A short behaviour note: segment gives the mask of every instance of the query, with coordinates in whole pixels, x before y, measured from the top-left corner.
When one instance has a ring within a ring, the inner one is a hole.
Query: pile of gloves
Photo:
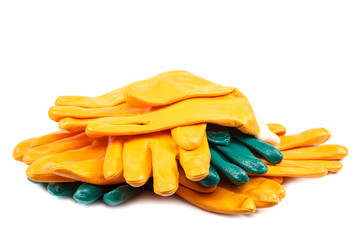
[[[29,165],[26,172],[28,179],[33,182],[46,184],[49,192],[57,196],[71,196],[80,203],[89,204],[99,199],[112,206],[122,204],[146,189],[163,196],[177,195],[198,207],[214,212],[230,214],[243,213],[253,213],[258,208],[274,206],[286,195],[282,184],[285,177],[322,177],[331,172],[337,172],[343,167],[339,161],[349,153],[344,146],[323,144],[330,138],[330,132],[323,128],[311,129],[295,135],[286,135],[286,130],[281,124],[266,124],[255,115],[247,98],[236,88],[218,85],[185,71],[169,71],[142,81],[131,83],[121,88],[98,97],[64,96],[57,98],[55,105],[48,110],[50,118],[59,123],[60,131],[22,141],[15,147],[13,155],[15,159]]]

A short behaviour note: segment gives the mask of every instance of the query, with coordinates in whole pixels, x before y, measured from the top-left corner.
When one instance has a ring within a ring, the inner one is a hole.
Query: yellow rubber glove
[[[210,155],[206,138],[204,140],[202,146],[195,150],[200,154],[196,154],[194,159],[194,151],[190,151],[190,154],[180,155],[177,145],[173,142],[169,131],[155,133],[135,136],[124,138],[112,139],[106,153],[104,164],[105,175],[109,176],[109,180],[123,175],[127,183],[135,187],[143,186],[152,175],[154,180],[154,192],[160,195],[171,195],[178,189],[178,170],[176,158],[179,154],[179,160],[182,166],[186,166],[189,162],[193,166],[200,162],[202,173],[206,172],[202,178],[207,176],[210,165]],[[57,165],[52,169],[55,174],[73,178],[80,170],[74,171],[74,163],[63,163],[61,166]],[[203,162],[205,158],[206,162]]]
[[[77,126],[67,125],[67,121],[72,121],[72,119],[63,120],[59,123],[60,127],[71,131],[76,130],[83,130],[87,124],[86,122],[90,122],[96,118],[111,117],[128,117],[141,115],[158,109],[157,106],[165,106],[183,100],[192,98],[211,97],[217,97],[226,95],[238,91],[231,87],[225,87],[208,81],[185,71],[173,71],[163,73],[149,79],[129,84],[125,88],[124,95],[127,103],[122,102],[118,105],[112,105],[110,100],[108,107],[98,108],[97,104],[93,105],[95,99],[83,97],[60,97],[62,105],[68,106],[55,106],[49,109],[49,114],[50,118],[56,121],[66,118],[84,119],[83,126]],[[279,142],[279,138],[275,135],[267,128],[266,124],[262,123],[259,129],[254,132],[258,132],[257,137],[261,140],[277,146]],[[246,97],[241,94],[241,97],[248,103]],[[262,122],[258,117],[254,121]],[[74,100],[78,98],[79,104]],[[236,107],[242,108],[241,104]],[[253,117],[251,112],[249,118]],[[123,91],[118,92],[123,94]],[[65,101],[70,98],[68,102]]]
[[[49,134],[39,137],[30,139],[23,141],[16,146],[14,150],[14,157],[16,160],[23,161],[30,165],[27,171],[27,175],[32,181],[46,182],[79,181],[83,181],[95,184],[108,184],[104,178],[98,178],[99,174],[99,171],[103,171],[102,167],[106,153],[107,143],[107,137],[96,139],[91,139],[82,132],[73,133],[65,131],[59,131],[54,133]],[[87,170],[91,174],[88,167],[92,165],[96,167],[92,169],[95,177],[87,176],[80,176],[79,179],[75,179],[69,180],[68,178],[53,174],[53,167],[57,164],[63,163],[64,162],[76,162],[84,165],[84,171],[87,167]],[[115,182],[124,182],[124,179],[115,179]],[[97,164],[93,165],[95,161]]]
[[[54,182],[77,181],[81,181],[89,183],[102,185],[105,184],[110,184],[123,183],[125,181],[122,175],[107,181],[103,176],[103,171],[104,159],[106,151],[107,142],[107,138],[102,138],[96,140],[87,146],[76,149],[68,150],[64,150],[63,152],[44,156],[32,162],[26,171],[27,177],[34,181],[41,182]],[[64,169],[71,166],[73,177],[69,177]],[[54,172],[59,169],[63,170],[62,174],[54,173]]]
[[[179,115],[192,115],[192,112],[198,112],[202,109],[207,107],[218,108],[218,112],[213,115],[208,111],[197,113],[196,117],[201,117],[195,122],[185,123],[188,118],[180,125],[174,127],[207,122],[208,118],[215,118],[219,117],[226,121],[232,126],[237,126],[246,133],[258,135],[259,130],[251,107],[246,97],[237,90],[231,87],[225,87],[208,81],[185,71],[170,71],[142,81],[130,84],[125,87],[125,91],[121,90],[117,90],[112,93],[106,94],[95,99],[91,98],[71,96],[69,97],[61,97],[55,102],[58,106],[53,107],[48,111],[52,119],[59,120],[65,117],[69,117],[91,120],[92,118],[107,117],[142,114],[142,110],[134,110],[130,107],[137,107],[143,109],[150,107],[176,105],[175,109],[171,107],[172,111]],[[75,127],[82,131],[85,128],[86,124],[81,127],[68,125],[66,120],[60,123],[61,128],[68,130],[74,130]],[[187,104],[173,104],[185,100],[194,100],[196,104],[192,107]],[[162,113],[159,108],[152,108],[151,111],[156,111],[155,117]],[[128,105],[124,104],[123,98],[120,94],[124,94]],[[211,103],[210,99],[217,99],[217,97],[221,97],[217,102]],[[113,101],[114,96],[119,94],[119,101]],[[97,104],[100,102],[108,101],[107,104]],[[237,114],[232,113],[233,109]],[[96,109],[100,105],[101,109]],[[206,116],[201,116],[201,114],[206,114]],[[232,124],[228,122],[236,121]],[[170,129],[168,127],[161,130]],[[228,114],[232,117],[227,118]],[[221,113],[220,109],[224,109]]]
[[[66,151],[75,149],[79,149],[88,146],[97,141],[96,139],[90,138],[83,132],[72,136],[70,134],[63,138],[41,145],[36,146],[29,149],[23,154],[22,161],[27,164],[31,164],[34,161],[45,156],[49,156]],[[18,147],[16,147],[14,151],[18,151]],[[50,137],[54,134],[50,134],[49,137]]]
[[[228,214],[251,213],[255,212],[256,208],[255,202],[248,196],[242,194],[238,194],[221,187],[217,187],[215,191],[211,193],[201,193],[194,191],[182,186],[180,186],[176,194],[182,198],[190,202],[199,207],[209,211]]]
[[[71,96],[62,96],[56,99],[56,106],[69,106],[89,108],[103,108],[116,106],[125,102],[124,96],[125,88],[126,90],[125,97],[130,106],[142,108],[152,106],[160,106],[170,104],[182,100],[195,97],[211,97],[225,95],[233,91],[235,89],[231,87],[226,87],[210,82],[191,73],[179,70],[180,71],[171,71],[162,73],[155,76],[138,82],[132,83],[123,88],[120,88],[113,91],[97,97]]]
[[[19,161],[23,161],[24,154],[33,148],[41,145],[45,145],[56,141],[59,140],[71,137],[79,134],[79,132],[69,132],[65,130],[61,130],[56,132],[45,135],[44,136],[27,139],[21,142],[14,148],[13,155],[14,159]]]
[[[195,182],[188,180],[184,175],[184,174],[180,167],[180,185],[176,193],[178,195],[187,201],[205,210],[213,212],[230,214],[247,213],[251,213],[255,212],[256,208],[261,208],[270,207],[278,204],[281,199],[285,197],[285,188],[281,185],[282,181],[281,177],[274,178],[256,177],[250,177],[248,183],[238,186],[223,178],[217,187],[206,188]]]
[[[242,132],[254,135],[259,135],[259,127],[257,123],[251,107],[246,97],[236,90],[230,94],[221,97],[207,98],[194,98],[175,103],[164,107],[160,107],[153,111],[134,117],[111,117],[96,119],[84,119],[64,118],[59,123],[60,128],[72,131],[76,131],[86,129],[87,134],[92,137],[109,136],[134,135],[148,133],[170,129],[180,126],[184,126],[208,122],[224,126],[232,127],[236,127]]]
[[[233,192],[246,195],[252,198],[255,202],[257,208],[264,208],[273,206],[279,203],[280,200],[285,197],[285,190],[283,186],[279,183],[273,180],[263,177],[250,177],[248,183],[241,185],[235,185],[231,182],[226,179],[222,180],[219,184],[218,187],[220,186]]]
[[[178,185],[177,158],[184,169],[188,178],[192,180],[200,180],[208,175],[210,164],[210,154],[204,127],[199,133],[203,135],[198,148],[189,151],[178,147],[172,139],[177,139],[178,145],[183,145],[182,140],[194,138],[192,126],[174,129],[173,136],[167,131],[129,137],[108,137],[97,139],[91,139],[83,133],[73,134],[61,132],[54,133],[37,138],[24,141],[17,145],[14,151],[14,156],[19,160],[23,160],[26,164],[31,164],[27,171],[28,177],[35,181],[50,182],[57,181],[58,177],[55,177],[53,173],[80,181],[97,184],[108,184],[119,181],[123,175],[128,183],[134,186],[140,186],[146,183],[150,176],[154,176],[154,190],[161,195],[168,195],[175,192]],[[38,145],[41,140],[44,145],[40,145],[33,148],[28,147],[34,142]],[[103,171],[102,178],[97,178],[99,171]],[[199,126],[194,129],[199,131]],[[64,138],[58,138],[61,134]],[[94,179],[90,178],[94,174]]]
[[[65,96],[59,97],[56,101],[56,106],[49,108],[49,115],[52,120],[58,121],[66,117],[79,118],[119,117],[134,116],[150,111],[151,107],[168,105],[175,102],[195,97],[214,97],[226,95],[235,90],[231,87],[225,87],[208,81],[185,71],[172,71],[165,72],[145,80],[129,84],[125,88],[116,90],[107,94],[95,98],[78,96]],[[124,96],[128,103],[123,102]],[[118,101],[115,100],[117,95]]]
[[[342,168],[342,164],[338,160],[342,159],[348,154],[348,150],[344,147],[339,145],[320,145],[328,140],[331,136],[330,132],[323,128],[319,128],[311,129],[295,135],[285,135],[286,129],[278,124],[270,124],[269,128],[280,135],[281,144],[280,144],[279,148],[284,156],[283,160],[279,165],[274,166],[265,161],[264,161],[268,166],[268,172],[264,176],[302,177],[321,177],[327,175],[328,172],[337,172]]]

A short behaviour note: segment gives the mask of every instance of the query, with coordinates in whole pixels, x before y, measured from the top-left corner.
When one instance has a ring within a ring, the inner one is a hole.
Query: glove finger
[[[295,159],[304,160],[318,160],[316,159],[323,160],[338,160],[343,158],[347,156],[348,152],[347,148],[339,145],[332,145],[328,144],[330,145],[323,145],[312,147],[305,147],[281,151],[284,156],[284,159],[291,160],[297,160]]]
[[[95,97],[77,96],[61,96],[56,99],[56,103],[54,103],[58,106],[72,106],[85,107],[92,108],[111,107],[125,102],[124,97],[123,99],[124,88],[120,88],[100,96]]]
[[[58,124],[59,128],[65,130],[72,132],[79,131],[83,131],[86,129],[87,125],[100,120],[101,119],[96,118],[86,119],[65,118],[64,118],[60,120]]]
[[[231,137],[230,133],[226,127],[221,126],[213,124],[208,124],[207,127],[206,132],[208,141],[216,145],[225,145],[225,146],[230,144]]]
[[[324,128],[313,128],[315,129],[310,129],[300,133],[292,135],[282,136],[280,137],[281,141],[281,143],[279,147],[279,150],[286,150],[294,148],[302,147],[312,145],[316,145],[321,144],[325,142],[330,138],[331,134],[329,131]]]
[[[337,172],[341,170],[342,166],[342,164],[338,161],[316,160],[283,160],[283,163],[280,164],[280,166],[291,166],[289,167],[298,166],[302,166],[302,167],[306,166],[309,168],[317,168],[321,167],[326,169],[330,172]]]
[[[98,135],[106,136],[129,135],[137,135],[135,134],[117,134],[115,130],[119,130],[116,128],[124,127],[125,124],[125,130],[126,132],[126,127],[131,128],[129,132],[137,130],[137,126],[145,125],[151,122],[147,120],[143,120],[138,117],[131,116],[127,117],[123,117],[112,117],[94,118],[90,118],[80,119],[67,117],[60,120],[59,123],[59,128],[72,132],[77,131],[84,131],[90,124],[90,128],[87,130],[88,136],[91,136],[91,133],[94,132],[93,135],[97,134]],[[97,133],[97,126],[101,132]],[[106,132],[105,135],[102,131]]]
[[[203,186],[206,187],[212,187],[217,185],[220,181],[220,177],[218,173],[215,168],[211,165],[210,164],[209,173],[204,179],[203,179],[197,182],[198,183]]]
[[[169,196],[175,193],[178,187],[179,176],[178,167],[176,159],[177,153],[177,147],[173,141],[171,137],[170,132],[167,131],[156,135],[155,140],[151,144],[152,160],[153,174],[154,188],[154,192],[159,195],[165,196]]]
[[[78,149],[91,145],[94,141],[94,140],[87,137],[85,133],[82,133],[71,137],[47,144],[35,147],[26,152],[23,157],[23,161],[27,164],[31,164],[34,161],[45,156],[48,156],[60,153],[66,151],[71,150]]]
[[[136,108],[132,107],[125,103],[116,106],[104,108],[88,108],[69,106],[54,106],[50,108],[48,113],[50,118],[51,119],[57,122],[64,118],[68,117],[82,119],[86,119],[108,117],[126,117],[135,116],[143,113],[149,110],[145,109]]]
[[[187,178],[193,181],[198,181],[205,178],[209,174],[210,162],[211,157],[210,155],[209,146],[207,141],[206,134],[199,148],[189,151],[185,150],[181,148],[179,150],[179,161],[186,174]]]
[[[143,185],[147,182],[150,177],[152,173],[152,166],[151,157],[150,142],[149,138],[145,135],[141,135],[132,137],[124,142],[123,157],[123,164],[124,178],[128,184],[134,187],[139,187]]]
[[[83,183],[76,191],[73,195],[73,198],[78,202],[82,204],[90,204],[103,197],[104,194],[114,188],[114,186],[112,185],[97,185],[85,183]]]
[[[51,173],[36,174],[28,173],[28,170],[26,173],[28,179],[32,181],[33,182],[47,183],[56,182],[75,182],[76,180],[69,178],[56,175],[50,172]]]
[[[186,126],[182,126],[171,129],[171,134],[173,139],[176,144],[176,145],[185,150],[193,150],[200,147],[201,143],[202,143],[205,136],[206,130],[206,123],[201,123],[203,124],[190,125]]]
[[[60,197],[69,196],[73,195],[82,183],[80,182],[56,182],[54,183],[48,183],[47,188],[48,192],[53,195],[56,196]]]
[[[278,166],[268,165],[268,172],[264,174],[260,175],[267,177],[267,176],[274,177],[296,177],[313,178],[317,178],[321,177],[326,176],[328,172],[326,168],[322,167],[318,167],[302,165],[290,166]],[[254,174],[250,173],[249,174],[250,176],[254,176]]]
[[[104,159],[89,159],[85,160],[76,162],[63,162],[54,164],[50,169],[53,173],[59,176],[65,177],[79,181],[94,184],[101,185],[116,184],[126,182],[122,176],[109,180],[105,179],[103,172],[103,167]]]
[[[214,147],[213,148],[210,144],[211,161],[211,165],[212,164],[218,169],[225,174],[227,178],[231,181],[236,184],[242,184],[246,183],[249,179],[248,176],[245,171],[238,166],[235,165],[231,163]]]
[[[13,158],[18,161],[23,161],[23,157],[25,153],[31,149],[31,142],[37,138],[29,138],[31,139],[27,139],[17,144],[13,151]]]
[[[108,192],[103,195],[103,202],[111,206],[116,206],[124,203],[139,194],[145,190],[145,187],[134,188],[127,184],[124,184]]]
[[[281,152],[270,144],[264,142],[257,139],[252,136],[242,133],[238,131],[233,131],[232,137],[234,138],[248,147],[252,149],[264,157],[265,159],[274,164],[276,164],[280,163],[283,158],[283,156]]]
[[[255,202],[257,208],[269,207],[278,204],[280,200],[285,197],[285,190],[283,186],[276,182],[272,180],[262,177],[250,177],[249,182],[240,186],[237,186],[227,181],[223,181],[220,185],[225,188],[236,193],[243,194],[248,196],[252,198]]]
[[[32,148],[42,145],[44,145],[63,139],[79,134],[80,133],[74,132],[76,133],[71,133],[63,130],[45,135],[38,137],[28,139],[23,141],[16,145],[16,146],[13,152],[13,156],[15,160],[22,161],[24,154]]]
[[[35,161],[30,165],[26,171],[26,175],[31,179],[36,181],[47,182],[62,182],[60,181],[68,182],[67,178],[62,177],[55,175],[51,172],[51,167],[55,165],[56,163],[74,161],[79,161],[94,158],[103,158],[105,154],[106,148],[106,142],[102,141],[98,141],[92,145],[79,149],[62,152],[58,154],[43,157]]]
[[[104,161],[104,177],[107,179],[111,179],[123,175],[123,139],[120,137],[113,137],[109,136],[108,144]]]
[[[227,146],[215,145],[215,148],[219,150],[225,157],[233,162],[239,166],[246,171],[257,174],[262,174],[267,172],[267,167],[265,163],[259,159],[255,157],[247,147],[243,144],[233,139],[232,138],[229,145]]]
[[[184,199],[189,202],[203,209],[213,212],[229,214],[247,213],[251,213],[255,212],[256,208],[255,202],[249,197],[245,195],[232,192],[226,189],[221,187],[217,187],[215,191],[211,193],[201,193],[194,191],[180,185],[176,194]]]
[[[280,124],[267,124],[270,130],[271,131],[277,135],[280,136],[282,136],[286,134],[286,128]]]
[[[31,143],[31,148],[38,147],[36,146],[45,145],[54,142],[64,139],[69,138],[76,135],[80,134],[80,132],[69,132],[65,130],[61,130],[56,132],[55,132],[45,135],[35,138]]]

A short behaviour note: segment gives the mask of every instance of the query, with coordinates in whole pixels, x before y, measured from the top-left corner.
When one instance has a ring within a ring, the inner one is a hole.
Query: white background
[[[1,162],[0,173],[1,194],[0,203],[0,239],[169,239],[310,239],[330,237],[329,239],[359,239],[359,131],[358,127],[359,115],[360,45],[360,1],[208,1],[42,1],[0,1],[0,42]],[[58,125],[47,118],[47,110],[59,95],[77,95],[96,96],[120,87],[130,82],[144,79],[165,71],[178,69],[187,70],[206,79],[228,86],[235,86],[249,98],[255,110],[268,122],[277,122],[286,126],[290,134],[314,127],[325,127],[333,133],[330,142],[348,146],[350,154],[343,162],[343,171],[320,179],[297,179],[284,184],[288,195],[277,207],[260,210],[250,216],[229,216],[205,212],[176,197],[164,198],[147,193],[120,207],[109,207],[100,202],[90,206],[79,205],[71,199],[59,199],[52,196],[42,187],[29,183],[25,176],[25,165],[12,159],[12,150],[19,141],[56,130]]]

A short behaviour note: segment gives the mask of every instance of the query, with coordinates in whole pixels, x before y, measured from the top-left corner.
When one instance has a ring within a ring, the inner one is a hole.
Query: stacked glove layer
[[[255,211],[256,207],[267,207],[275,205],[286,195],[281,183],[284,177],[321,177],[330,172],[338,172],[341,168],[339,160],[347,155],[347,148],[337,145],[320,145],[329,139],[330,133],[324,129],[312,129],[296,135],[285,136],[286,129],[278,124],[266,125],[256,117],[247,98],[236,89],[212,83],[185,71],[173,71],[160,74],[152,78],[131,84],[101,96],[97,97],[65,96],[56,99],[56,105],[49,110],[50,118],[59,122],[60,131],[39,137],[26,140],[18,144],[14,151],[14,158],[28,164],[27,177],[32,181],[46,183],[50,193],[59,196],[72,195],[79,203],[90,203],[100,198],[106,203],[113,206],[121,204],[142,191],[145,185],[157,194],[165,196],[176,194],[186,200],[206,210],[223,213],[250,213]]]

